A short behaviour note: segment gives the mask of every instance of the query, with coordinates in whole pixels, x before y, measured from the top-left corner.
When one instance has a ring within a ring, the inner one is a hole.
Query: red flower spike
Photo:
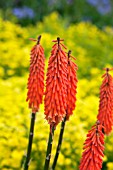
[[[26,102],[27,100],[29,104],[29,108],[31,108],[34,113],[38,111],[39,107],[39,106],[42,102],[42,98],[44,93],[44,68],[45,64],[44,63],[45,59],[44,54],[44,50],[42,46],[41,47],[40,42],[41,36],[39,36],[37,40],[37,42],[37,44],[31,49],[30,58],[30,72],[28,80],[28,87],[27,85],[28,90]],[[36,41],[36,40],[31,38],[30,40],[35,41]]]
[[[109,134],[111,132],[113,124],[113,79],[111,75],[109,74],[109,70],[113,70],[113,69],[112,69],[107,68],[103,70],[106,70],[106,73],[101,77],[104,78],[100,89],[100,94],[99,109],[98,113],[97,118],[105,128],[105,130],[104,130],[106,134]]]
[[[46,83],[45,100],[44,98],[45,108],[45,112],[46,118],[51,127],[56,127],[57,124],[62,121],[64,117],[66,114],[67,98],[67,66],[68,62],[67,57],[64,51],[63,51],[60,38],[57,38],[57,41],[54,40],[54,42],[58,42],[57,43],[53,45],[50,58],[49,59],[47,74]]]
[[[75,61],[75,58],[70,55],[71,53],[71,52],[69,49],[68,56],[68,76],[67,80],[68,78],[67,93],[67,108],[66,112],[67,110],[66,119],[68,120],[70,116],[71,114],[72,116],[73,110],[74,110],[76,105],[75,104],[76,100],[76,96],[77,90],[76,92],[77,86],[77,81],[78,83],[76,72],[78,68],[76,64],[70,60],[70,58],[74,58]]]
[[[87,135],[87,137],[84,144],[83,151],[84,149],[82,156],[79,169],[82,170],[101,170],[102,166],[102,162],[103,162],[102,158],[104,157],[103,150],[104,152],[104,135],[103,131],[104,127],[101,125],[99,121],[97,121],[96,125],[92,126],[91,131],[90,129]]]

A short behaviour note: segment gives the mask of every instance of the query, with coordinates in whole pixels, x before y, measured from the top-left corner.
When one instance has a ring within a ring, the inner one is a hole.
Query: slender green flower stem
[[[65,127],[66,119],[66,115],[65,117],[61,124],[61,128],[59,138],[57,147],[55,156],[52,167],[52,170],[54,170],[56,166],[58,158],[60,151],[62,143],[63,135]]]
[[[35,121],[36,113],[32,113],[31,120],[30,131],[29,136],[29,140],[28,145],[26,158],[24,168],[24,170],[28,170],[30,161],[30,157],[32,148],[33,137],[34,133],[34,129]]]
[[[51,156],[52,145],[54,133],[54,126],[52,129],[52,133],[50,129],[48,144],[47,149],[45,162],[44,169],[44,170],[48,170],[49,169],[49,165]]]

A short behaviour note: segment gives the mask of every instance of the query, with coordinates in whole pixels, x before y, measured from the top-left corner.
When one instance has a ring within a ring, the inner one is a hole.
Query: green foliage
[[[94,3],[93,0],[92,1],[90,0],[91,3],[88,3],[88,0],[64,0],[60,1],[56,0],[57,1],[51,0],[40,0],[42,1],[34,0],[32,3],[32,0],[24,0],[26,1],[18,0],[19,1],[11,0],[6,0],[8,1],[1,0],[0,3],[0,7],[3,18],[6,19],[17,22],[24,26],[25,26],[32,23],[33,24],[34,24],[38,21],[42,21],[45,16],[46,16],[52,12],[57,11],[63,18],[67,18],[69,23],[72,23],[90,20],[93,23],[97,25],[102,28],[103,26],[108,25],[113,25],[113,9],[110,10],[110,4],[112,8],[113,2],[112,0],[103,0],[99,1],[99,0]],[[19,8],[21,9],[23,7],[28,7],[32,9],[35,13],[34,17],[32,18],[27,17],[19,18],[15,18],[17,17],[13,15],[12,9]],[[99,7],[101,7],[101,10],[98,10]],[[92,4],[96,4],[97,2],[97,5],[96,6]],[[107,10],[108,12],[105,11]]]
[[[31,37],[35,38],[40,34],[42,34],[42,38],[41,42],[45,49],[46,63],[46,69],[47,67],[47,61],[50,54],[52,43],[51,41],[58,36],[65,39],[64,42],[68,48],[72,50],[72,54],[77,58],[77,63],[79,68],[78,73],[79,83],[78,83],[77,106],[74,114],[66,124],[63,143],[61,153],[58,161],[57,170],[67,169],[71,170],[78,169],[79,161],[80,161],[83,144],[87,132],[95,122],[98,111],[99,95],[99,88],[101,84],[101,76],[103,73],[102,68],[104,67],[113,65],[113,52],[112,54],[113,45],[112,41],[113,37],[113,29],[107,26],[104,31],[100,30],[95,26],[90,23],[81,23],[74,25],[67,26],[67,22],[62,20],[56,13],[54,13],[44,19],[43,23],[37,23],[36,27],[31,27],[23,28],[8,21],[4,21],[0,18],[0,35],[1,39],[0,46],[1,50],[0,51],[0,97],[0,131],[1,129],[0,138],[0,169],[4,170],[8,169],[13,170],[20,170],[25,158],[25,152],[27,147],[30,118],[30,112],[27,104],[25,101],[27,92],[26,87],[28,74],[30,49],[34,43],[28,40]],[[37,113],[37,117],[35,129],[35,136],[33,145],[32,158],[30,166],[30,170],[39,169],[37,170],[42,170],[44,162],[47,143],[49,127],[44,117],[44,109],[42,104],[39,113]],[[112,155],[113,151],[112,145],[113,141],[113,132],[111,135],[106,137],[105,155],[104,159],[103,170],[113,170],[113,159]],[[54,155],[60,128],[59,124],[55,132],[53,151],[52,155]]]

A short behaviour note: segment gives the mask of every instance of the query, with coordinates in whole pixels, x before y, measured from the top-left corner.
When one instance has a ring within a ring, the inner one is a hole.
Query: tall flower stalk
[[[62,122],[61,125],[60,133],[57,147],[56,152],[53,163],[52,168],[52,170],[54,170],[56,166],[57,162],[61,147],[62,143],[63,135],[65,127],[65,124],[67,120],[69,120],[70,115],[72,115],[76,105],[75,106],[76,100],[76,96],[77,90],[76,92],[77,86],[77,81],[78,83],[76,72],[78,68],[76,64],[72,61],[69,59],[72,58],[75,60],[76,60],[75,58],[71,56],[71,52],[69,49],[68,56],[68,65],[67,80],[67,102],[66,113],[65,117]]]
[[[105,71],[106,69],[106,73],[102,76],[103,80],[100,90],[100,96],[99,109],[98,113],[97,118],[105,128],[104,127],[104,131],[107,135],[108,134],[112,131],[113,121],[113,79],[111,75],[109,73],[110,69],[111,70],[113,69],[106,68]]]
[[[45,59],[44,54],[44,50],[40,43],[41,36],[39,36],[37,40],[32,39],[30,40],[37,41],[36,45],[31,49],[30,58],[30,72],[28,80],[28,87],[27,85],[28,90],[26,102],[27,100],[29,104],[29,108],[31,108],[32,112],[30,128],[29,139],[28,145],[26,158],[24,168],[24,170],[28,170],[30,161],[30,157],[32,148],[32,145],[34,133],[34,128],[35,122],[36,112],[38,112],[39,108],[39,106],[42,102],[42,100],[44,92],[44,63]]]
[[[100,170],[102,167],[102,159],[104,156],[103,152],[104,150],[104,137],[103,128],[104,128],[100,123],[98,120],[94,126],[92,126],[91,131],[90,129],[87,135],[87,137],[84,144],[82,158],[81,160],[79,169],[82,170]]]
[[[58,124],[58,123],[62,121],[66,114],[67,100],[67,64],[68,62],[67,57],[63,49],[63,48],[67,49],[66,48],[62,43],[63,39],[62,41],[58,36],[57,40],[53,40],[55,43],[52,48],[51,55],[49,60],[47,74],[46,83],[45,100],[44,98],[45,110],[45,117],[48,122],[50,126],[50,130],[48,143],[46,157],[45,161],[44,170],[48,170],[51,156],[52,143],[54,132],[55,129]]]

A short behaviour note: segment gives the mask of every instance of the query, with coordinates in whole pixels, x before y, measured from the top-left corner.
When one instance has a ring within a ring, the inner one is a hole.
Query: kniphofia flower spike
[[[39,108],[39,106],[42,102],[42,100],[44,92],[44,68],[45,64],[44,63],[45,59],[44,54],[44,50],[42,46],[41,47],[40,42],[41,36],[39,36],[37,40],[31,38],[30,40],[35,41],[37,41],[36,45],[31,49],[30,58],[30,72],[28,80],[28,84],[27,89],[28,87],[27,99],[26,99],[29,103],[29,108],[33,109],[32,110],[32,112],[37,112]]]
[[[79,169],[82,170],[101,170],[102,166],[102,162],[103,162],[102,158],[104,157],[103,150],[104,152],[104,136],[103,129],[104,127],[99,123],[101,122],[97,121],[96,125],[92,126],[91,131],[90,129],[87,135],[87,137],[84,144],[82,158],[81,160]]]
[[[77,89],[76,91],[77,87],[77,82],[78,82],[76,73],[78,68],[76,64],[72,61],[71,60],[70,58],[75,59],[73,60],[77,60],[72,56],[71,57],[71,52],[69,49],[68,56],[68,70],[67,77],[68,81],[67,88],[67,104],[66,117],[67,121],[69,118],[71,114],[72,116],[73,110],[74,110],[76,105],[75,106],[76,101],[76,97]]]
[[[107,68],[103,70],[106,70],[106,73],[102,76],[103,80],[100,90],[100,94],[99,109],[97,118],[104,127],[105,127],[104,130],[105,133],[108,134],[111,132],[113,124],[113,79],[111,75],[109,73],[110,70],[113,70],[113,69],[112,69]]]
[[[67,57],[65,53],[62,48],[62,47],[66,48],[61,42],[60,38],[58,36],[57,40],[53,40],[53,42],[56,42],[53,46],[52,48],[51,55],[49,60],[47,74],[46,83],[45,100],[44,98],[45,106],[45,112],[46,118],[51,127],[56,127],[57,124],[62,121],[64,117],[66,114],[67,95],[67,64],[68,62]]]

